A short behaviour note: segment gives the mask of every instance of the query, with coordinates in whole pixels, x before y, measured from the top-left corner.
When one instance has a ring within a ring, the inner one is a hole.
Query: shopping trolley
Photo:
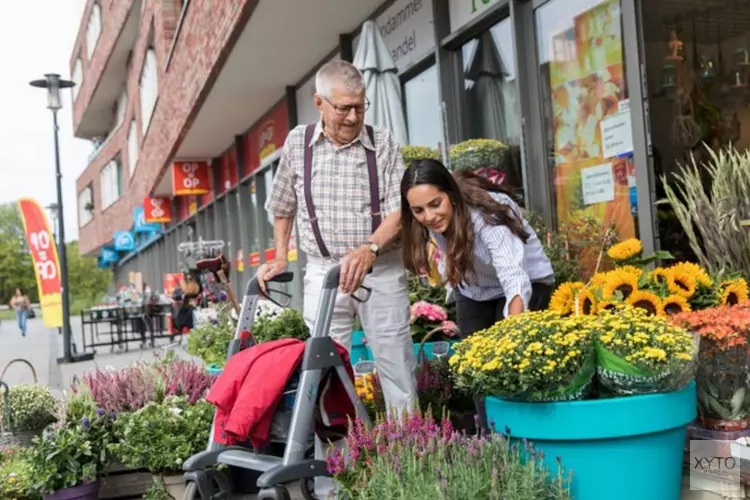
[[[324,373],[333,370],[340,380],[364,425],[371,427],[372,423],[350,377],[334,342],[328,335],[330,329],[340,278],[340,266],[336,265],[329,270],[324,279],[322,294],[319,301],[315,326],[306,344],[299,372],[295,395],[282,452],[277,454],[256,450],[249,446],[226,446],[215,443],[212,428],[208,448],[188,459],[184,464],[186,487],[185,500],[228,500],[234,490],[231,476],[216,466],[225,465],[231,470],[249,472],[248,478],[254,478],[258,489],[258,500],[290,500],[290,494],[285,485],[299,480],[303,496],[308,500],[317,500],[313,492],[314,478],[330,476],[325,461],[313,459],[313,420],[318,391]],[[228,351],[228,358],[242,349],[253,345],[251,329],[261,291],[259,281],[255,277],[248,283],[234,337]],[[284,273],[269,281],[282,283],[292,281],[293,273]],[[367,301],[371,290],[361,287],[363,293],[353,297],[359,301]],[[269,287],[270,290],[291,299],[290,295]],[[267,298],[284,307],[289,303],[281,304],[267,294]]]

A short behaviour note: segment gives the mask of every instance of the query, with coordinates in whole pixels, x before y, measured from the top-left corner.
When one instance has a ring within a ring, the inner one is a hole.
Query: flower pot
[[[170,495],[177,500],[181,500],[184,496],[186,485],[184,477],[182,474],[170,475],[154,476],[153,480],[156,485],[162,484]]]
[[[351,353],[350,354],[350,363],[353,365],[360,361],[368,361],[372,360],[372,354],[366,344],[364,332],[361,329],[353,332]]]
[[[80,485],[70,488],[66,488],[44,496],[44,500],[98,500],[99,498],[100,483],[97,481]]]
[[[544,462],[554,475],[557,471],[557,456],[561,459],[564,469],[573,471],[572,494],[576,500],[657,500],[679,500],[687,426],[696,418],[696,386],[693,382],[676,392],[632,396],[608,399],[542,403],[511,402],[490,396],[485,399],[488,422],[500,433],[510,428],[511,439],[527,439],[544,452]],[[638,480],[622,481],[623,477],[632,476]]]
[[[426,342],[424,345],[424,352],[425,356],[428,361],[436,359],[433,350],[435,342]],[[419,354],[420,344],[415,342],[414,347],[414,355],[416,360],[419,361]],[[459,340],[451,340],[447,342],[451,345],[447,356],[454,354],[453,345]],[[368,346],[367,349],[368,360],[374,360],[374,356],[371,350]]]

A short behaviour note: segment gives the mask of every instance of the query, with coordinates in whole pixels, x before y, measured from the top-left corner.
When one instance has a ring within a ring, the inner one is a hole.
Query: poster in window
[[[551,88],[553,141],[555,162],[554,171],[558,221],[563,222],[583,216],[595,216],[605,225],[614,224],[620,238],[635,237],[635,225],[631,212],[628,179],[628,169],[632,154],[632,135],[624,63],[619,0],[607,0],[573,17],[573,25],[552,37],[549,79]],[[607,165],[612,169],[609,176],[601,171]],[[614,185],[608,184],[610,178]]]

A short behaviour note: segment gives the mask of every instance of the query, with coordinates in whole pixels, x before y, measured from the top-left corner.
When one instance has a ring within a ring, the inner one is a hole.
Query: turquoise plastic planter
[[[432,342],[426,342],[424,346],[424,350],[427,360],[434,360],[435,358],[433,351],[434,343]],[[452,340],[448,342],[450,346],[448,355],[450,356],[454,353],[453,346],[459,340]],[[420,344],[415,342],[414,347],[414,355],[418,362],[419,361],[417,358],[419,354]],[[367,352],[368,360],[374,360],[372,352],[370,348],[366,346]]]
[[[370,349],[366,346],[364,333],[361,329],[353,332],[352,345],[350,359],[351,364],[353,365],[360,361],[371,361],[372,359]]]
[[[494,397],[485,398],[488,420],[497,432],[504,432],[507,426],[514,441],[525,438],[545,453],[544,462],[553,474],[557,471],[556,457],[560,457],[564,468],[573,471],[572,492],[575,500],[680,500],[683,461],[687,427],[696,417],[696,385],[692,383],[678,392],[597,400],[547,403],[533,403],[513,402]]]
[[[219,375],[222,373],[223,369],[218,367],[214,364],[207,365],[207,370],[210,375]]]

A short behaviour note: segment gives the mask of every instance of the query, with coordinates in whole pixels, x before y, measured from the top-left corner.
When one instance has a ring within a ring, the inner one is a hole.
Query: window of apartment
[[[72,76],[72,80],[75,84],[71,89],[73,97],[73,101],[75,101],[78,92],[82,84],[83,76],[83,65],[81,57],[79,56],[76,61],[73,72]]]
[[[92,184],[88,184],[78,195],[78,217],[79,227],[83,227],[90,222],[93,218],[94,209]]]
[[[101,210],[104,210],[117,201],[121,196],[123,192],[122,165],[119,157],[113,159],[100,170]]]
[[[403,88],[403,96],[405,104],[408,135],[408,144],[436,148],[443,139],[441,112],[438,83],[437,67],[433,65],[404,83]]]
[[[134,118],[130,124],[130,129],[128,135],[128,160],[129,174],[131,178],[134,174],[139,156],[139,146],[136,122]]]
[[[125,117],[128,101],[127,91],[124,85],[117,100],[116,107],[115,123],[112,131],[116,131],[123,122]]]
[[[142,131],[145,137],[148,129],[157,98],[158,90],[158,72],[156,54],[153,45],[150,45],[146,53],[140,80],[140,99],[142,123]]]
[[[89,19],[86,35],[86,43],[88,59],[90,60],[92,56],[100,35],[102,23],[101,14],[101,9],[98,2],[95,2],[92,7],[91,13]]]

